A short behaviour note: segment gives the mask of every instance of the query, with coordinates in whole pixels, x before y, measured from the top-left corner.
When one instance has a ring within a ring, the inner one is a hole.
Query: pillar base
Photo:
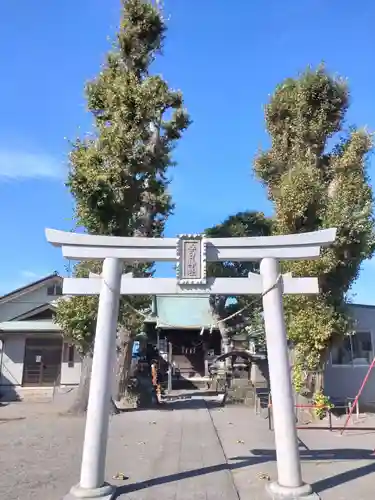
[[[115,497],[116,489],[117,488],[105,482],[102,487],[96,488],[81,488],[80,485],[73,486],[68,494],[64,498],[63,500],[75,500],[79,499],[92,500],[113,500]]]
[[[311,485],[307,484],[303,484],[302,486],[293,488],[285,487],[280,485],[276,481],[271,483],[267,484],[266,488],[268,493],[273,500],[319,500],[320,496],[312,491]]]

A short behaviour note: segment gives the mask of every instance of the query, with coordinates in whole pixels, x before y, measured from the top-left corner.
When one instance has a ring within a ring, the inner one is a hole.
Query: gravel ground
[[[165,410],[155,410],[126,412],[111,419],[106,472],[107,480],[119,486],[119,498],[130,500],[153,500],[160,497],[164,500],[266,500],[265,482],[276,479],[273,433],[268,431],[267,421],[258,416],[251,410],[241,407],[212,408],[208,411],[203,400],[198,397],[190,400],[177,400],[167,405]],[[85,419],[63,416],[59,413],[65,406],[66,400],[59,400],[52,403],[16,403],[0,408],[0,498],[10,500],[61,500],[73,484],[78,483]],[[320,430],[299,431],[304,480],[312,484],[323,500],[372,500],[375,477],[375,431],[360,431],[361,427],[374,425],[374,418],[358,423],[359,430],[340,437],[339,433]],[[126,480],[113,480],[117,472],[126,475]]]

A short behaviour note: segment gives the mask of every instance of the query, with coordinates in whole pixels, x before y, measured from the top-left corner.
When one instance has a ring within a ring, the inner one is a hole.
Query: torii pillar
[[[273,499],[282,499],[319,498],[312,490],[311,485],[303,483],[295,419],[294,397],[292,383],[282,298],[283,286],[278,260],[271,258],[266,258],[261,261],[260,271],[263,281],[264,292],[269,291],[263,295],[263,306],[267,348],[267,352],[272,400],[273,421],[275,438],[278,480],[267,485]]]
[[[116,329],[120,294],[138,295],[203,294],[216,294],[233,296],[262,294],[274,419],[278,480],[267,487],[272,499],[294,500],[319,498],[312,491],[311,486],[303,482],[302,478],[294,412],[294,401],[290,370],[282,297],[283,293],[300,294],[319,294],[318,278],[294,278],[290,275],[280,275],[279,260],[318,259],[321,246],[327,246],[335,240],[336,229],[328,229],[320,231],[295,235],[247,238],[219,238],[207,239],[200,235],[184,235],[177,239],[113,237],[68,233],[46,229],[47,240],[54,245],[61,247],[64,256],[71,259],[104,260],[102,277],[64,279],[63,292],[69,295],[100,295],[89,400],[80,479],[79,485],[73,487],[65,499],[110,500],[115,497],[115,488],[104,482],[105,466],[109,413],[111,366],[115,358]],[[149,262],[162,261],[177,261],[178,278],[132,278],[127,275],[121,276],[122,262]],[[206,276],[206,261],[260,261],[260,275],[250,273],[248,278],[212,278]]]

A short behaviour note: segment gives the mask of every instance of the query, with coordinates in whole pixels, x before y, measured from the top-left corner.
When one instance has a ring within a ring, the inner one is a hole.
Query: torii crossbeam
[[[182,235],[178,238],[142,238],[101,236],[71,233],[47,229],[46,236],[49,243],[62,248],[63,257],[79,260],[103,260],[102,275],[83,279],[65,278],[62,293],[72,295],[100,295],[95,340],[91,383],[82,460],[80,482],[72,488],[65,500],[80,498],[110,500],[115,496],[115,488],[104,483],[105,462],[109,413],[109,398],[111,383],[111,366],[115,357],[116,343],[116,332],[120,295],[212,294],[229,295],[262,295],[274,418],[275,440],[277,459],[278,481],[268,486],[272,498],[295,499],[318,498],[312,492],[310,485],[303,483],[302,478],[294,415],[294,403],[283,309],[282,294],[318,294],[319,290],[317,278],[301,277],[280,274],[279,260],[315,259],[319,257],[321,248],[334,243],[337,229],[327,229],[315,232],[280,236],[232,238],[206,238],[202,235]],[[136,262],[173,261],[177,263],[177,278],[134,278],[130,275],[121,276],[124,262]],[[206,271],[207,263],[219,261],[260,261],[260,275],[249,273],[249,278],[208,278]]]

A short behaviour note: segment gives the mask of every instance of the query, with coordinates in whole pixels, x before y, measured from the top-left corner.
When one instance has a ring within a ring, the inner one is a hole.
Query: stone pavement
[[[375,423],[372,417],[358,424],[358,431],[350,431],[341,436],[339,432],[332,432],[324,430],[299,430],[300,453],[302,460],[303,479],[311,484],[322,500],[370,500],[374,498],[375,472],[375,431],[361,430],[364,426],[372,427]],[[226,408],[212,410],[211,415],[221,441],[240,499],[263,500],[267,498],[264,493],[265,481],[277,479],[273,432],[269,432],[267,420],[255,415],[253,411],[243,407],[224,407]],[[334,421],[333,425],[339,426],[343,424]]]
[[[107,480],[119,486],[118,498],[122,500],[154,500],[159,497],[165,500],[239,500],[232,477],[227,468],[222,448],[204,401],[200,399],[173,402],[167,405],[165,410],[155,410],[126,412],[111,419],[107,458]],[[48,412],[43,411],[44,405],[26,405],[18,403],[7,407],[0,408],[0,469],[1,473],[0,498],[10,500],[61,500],[72,485],[78,481],[84,424],[84,419],[60,416],[48,407]],[[121,472],[129,479],[117,481],[112,477]]]
[[[207,408],[204,400],[199,396],[190,400],[175,401],[158,410],[126,412],[111,419],[106,471],[108,480],[118,486],[118,500],[154,500],[159,497],[165,500],[266,500],[265,482],[276,478],[273,433],[268,431],[267,421],[258,416],[250,409],[242,407]],[[0,498],[8,500],[61,500],[72,485],[78,481],[85,419],[60,416],[58,412],[62,407],[52,405],[16,403],[7,407],[0,407]],[[371,454],[375,443],[375,433],[360,431],[341,437],[336,433],[310,430],[300,432],[304,479],[314,484],[323,500],[369,500],[374,498],[373,489],[375,482],[375,456]],[[118,473],[125,474],[126,480],[113,480]]]
[[[113,421],[111,435],[117,437],[116,441],[112,439],[109,447],[108,470],[123,472],[130,477],[119,490],[119,498],[126,500],[154,500],[158,498],[165,500],[238,500],[238,496],[230,473],[227,469],[223,451],[204,400],[188,400],[169,403],[166,410],[156,410],[140,412],[117,417]],[[124,462],[119,462],[118,457],[122,454]]]

